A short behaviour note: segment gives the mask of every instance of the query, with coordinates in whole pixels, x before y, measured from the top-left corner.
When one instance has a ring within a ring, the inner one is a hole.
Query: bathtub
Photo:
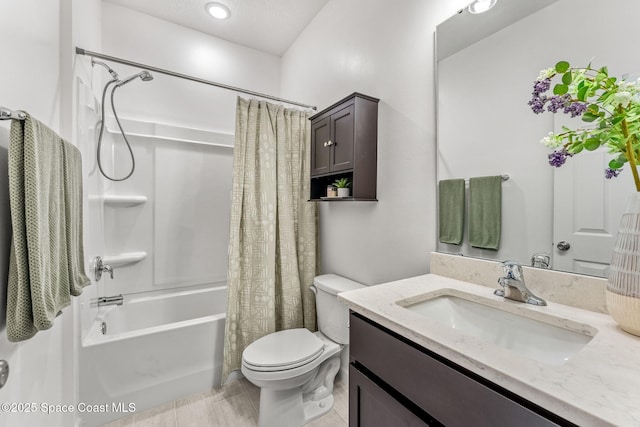
[[[222,369],[224,328],[226,305],[226,285],[212,288],[174,292],[155,296],[125,297],[123,306],[104,307],[84,339],[80,349],[80,375],[79,402],[96,411],[79,413],[82,425],[91,426],[97,425],[214,387],[220,386]]]

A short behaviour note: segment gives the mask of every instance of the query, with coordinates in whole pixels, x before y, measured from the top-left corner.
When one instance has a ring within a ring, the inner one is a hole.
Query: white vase
[[[640,336],[640,193],[635,193],[629,199],[621,221],[614,247],[607,286],[607,308],[610,314],[624,331]]]
[[[349,195],[349,188],[337,188],[338,192],[338,197],[348,197]]]

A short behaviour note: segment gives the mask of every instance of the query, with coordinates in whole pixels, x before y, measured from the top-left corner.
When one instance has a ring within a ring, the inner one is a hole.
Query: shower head
[[[110,67],[105,63],[100,61],[98,61],[93,58],[91,59],[92,66],[99,65],[105,67],[108,71],[114,80],[118,80],[119,78],[118,74]]]
[[[123,80],[119,80],[116,84],[116,88],[124,85],[128,83],[138,77],[140,77],[140,79],[144,81],[148,81],[153,80],[153,76],[147,70],[143,70],[143,71],[128,77]]]

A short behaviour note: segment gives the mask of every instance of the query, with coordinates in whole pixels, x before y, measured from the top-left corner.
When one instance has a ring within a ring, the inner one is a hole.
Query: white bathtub
[[[112,402],[125,407],[133,403],[137,412],[220,385],[222,368],[225,313],[226,309],[226,285],[202,290],[179,291],[158,296],[125,298],[124,305],[107,307],[98,317],[90,332],[83,340],[80,350],[80,379],[79,402],[91,405],[106,405],[110,411],[86,412],[79,414],[83,425],[94,426],[128,415],[128,413],[113,410]],[[102,322],[106,323],[106,333],[102,334]]]

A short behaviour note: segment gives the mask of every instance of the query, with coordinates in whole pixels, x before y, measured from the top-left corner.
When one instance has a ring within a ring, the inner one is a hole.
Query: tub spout
[[[99,306],[97,307],[112,305],[122,305],[123,303],[123,298],[122,294],[118,295],[119,296],[102,297],[96,298],[98,299],[94,301],[93,300],[91,305],[94,306]]]

